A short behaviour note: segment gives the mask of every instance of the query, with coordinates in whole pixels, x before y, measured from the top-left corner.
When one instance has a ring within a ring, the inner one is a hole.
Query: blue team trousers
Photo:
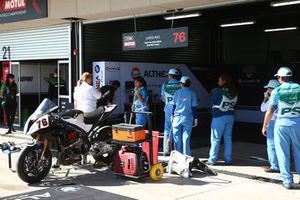
[[[211,146],[209,154],[209,162],[214,164],[217,162],[219,149],[222,136],[224,137],[224,146],[225,144],[224,153],[224,157],[225,163],[229,163],[228,164],[232,162],[232,156],[231,158],[232,150],[232,132],[234,121],[234,116],[232,115],[223,115],[225,116],[215,117],[213,118],[211,124]]]
[[[275,126],[274,137],[276,153],[278,158],[279,165],[281,176],[284,185],[291,185],[294,183],[293,178],[293,176],[290,171],[290,146],[292,146],[294,158],[296,172],[300,175],[300,127],[284,126]]]
[[[277,170],[279,170],[279,166],[277,157],[275,148],[274,137],[274,132],[275,120],[271,120],[268,125],[267,130],[267,147],[268,159],[272,169]]]
[[[180,115],[175,115],[172,126],[173,128],[173,135],[175,150],[180,152],[182,154],[191,156],[190,142],[191,134],[193,123],[193,117],[192,115],[188,116]]]
[[[146,126],[148,121],[148,116],[145,114],[136,114],[136,119],[135,120],[137,125],[141,125]]]
[[[170,153],[170,150],[172,149],[168,149],[172,146],[170,144],[170,147],[168,143],[169,141],[172,145],[172,135],[171,130],[172,132],[171,128],[172,124],[171,119],[172,113],[170,112],[165,112],[165,116],[164,131],[164,137],[163,146],[163,150],[165,154]]]

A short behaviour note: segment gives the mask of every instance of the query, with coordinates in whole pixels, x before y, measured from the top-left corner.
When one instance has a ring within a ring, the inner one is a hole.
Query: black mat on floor
[[[132,200],[134,199],[130,198],[116,194],[94,189],[88,187],[76,185],[68,185],[70,186],[57,187],[53,187],[37,191],[15,195],[7,197],[0,198],[2,200],[25,200],[29,199],[40,200],[63,200],[82,200],[86,199],[91,200],[120,200],[118,199],[127,200]]]

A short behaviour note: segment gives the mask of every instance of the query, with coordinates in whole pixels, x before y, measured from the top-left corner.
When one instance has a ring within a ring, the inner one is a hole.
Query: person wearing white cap
[[[190,141],[192,128],[197,126],[198,122],[197,115],[197,108],[198,104],[196,94],[189,88],[191,84],[190,78],[187,76],[183,76],[180,80],[181,89],[180,89],[175,93],[173,103],[174,103],[173,108],[173,121],[172,125],[173,131],[173,135],[175,150],[185,155],[191,156]]]
[[[209,102],[212,109],[211,135],[211,146],[209,154],[209,158],[206,164],[212,165],[216,164],[218,158],[218,154],[221,140],[223,135],[225,148],[224,149],[224,158],[225,164],[231,164],[232,160],[232,132],[234,121],[234,107],[237,101],[237,90],[230,75],[226,74],[222,74],[218,79],[218,83],[219,87],[215,89],[213,89],[209,98]]]
[[[177,69],[170,69],[167,74],[168,76],[168,82],[165,82],[162,86],[161,93],[162,99],[165,103],[164,110],[165,114],[164,131],[164,136],[163,149],[164,155],[170,154],[172,141],[171,130],[171,118],[173,107],[173,98],[176,91],[180,89],[180,84],[178,80],[177,80],[179,73]]]
[[[283,180],[283,186],[287,189],[292,189],[294,186],[293,176],[290,171],[290,157],[291,145],[293,150],[295,167],[296,172],[300,175],[300,85],[292,82],[292,72],[290,68],[286,67],[281,67],[275,75],[281,85],[274,89],[270,97],[270,104],[268,109],[265,115],[264,121],[262,129],[262,133],[266,134],[268,125],[271,120],[274,113],[276,111],[277,118],[275,124],[274,132],[274,136],[275,148],[279,164],[280,173]]]
[[[265,169],[265,172],[272,173],[278,173],[280,172],[279,169],[278,161],[275,149],[274,138],[274,128],[276,117],[274,114],[268,125],[266,135],[263,136],[267,137],[267,149],[268,159],[270,164],[270,168]],[[267,89],[264,94],[264,99],[261,105],[261,110],[262,112],[266,112],[268,110],[269,104],[269,100],[271,93],[274,89],[275,88],[279,86],[279,82],[277,80],[273,79],[268,82],[268,84],[263,87]]]

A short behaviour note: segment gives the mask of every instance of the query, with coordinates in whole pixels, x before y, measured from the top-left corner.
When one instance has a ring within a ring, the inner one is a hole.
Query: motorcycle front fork
[[[45,139],[44,142],[43,150],[42,153],[41,158],[44,158],[44,155],[48,147],[49,142],[48,139]],[[59,151],[57,156],[56,159],[54,166],[55,167],[60,165],[60,161],[62,154],[63,153]],[[81,163],[82,165],[86,165],[87,163],[87,157],[88,153],[84,153],[86,154],[81,155]],[[41,138],[40,139],[40,135],[37,135],[36,139],[35,137],[36,142],[39,142]]]
[[[44,155],[48,147],[49,142],[48,139],[45,139],[43,143],[43,150],[41,156],[41,158],[44,158]],[[36,140],[36,144],[37,143],[41,141],[41,139],[40,135],[37,135],[35,139]]]

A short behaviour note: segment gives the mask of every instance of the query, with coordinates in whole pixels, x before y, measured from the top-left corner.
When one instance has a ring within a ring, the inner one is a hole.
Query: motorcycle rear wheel
[[[118,148],[116,144],[112,144],[112,129],[111,127],[107,127],[103,129],[102,129],[100,133],[97,136],[97,141],[105,142],[109,147],[103,155],[95,153],[93,156],[96,162],[98,161],[98,162],[100,161],[108,165],[113,162],[115,154]]]
[[[44,179],[48,174],[51,168],[52,162],[52,158],[51,151],[47,148],[45,151],[44,156],[45,157],[41,158],[44,145],[35,145],[33,146],[28,146],[22,151],[17,163],[17,171],[19,178],[25,182],[32,184],[33,183],[37,183]]]

